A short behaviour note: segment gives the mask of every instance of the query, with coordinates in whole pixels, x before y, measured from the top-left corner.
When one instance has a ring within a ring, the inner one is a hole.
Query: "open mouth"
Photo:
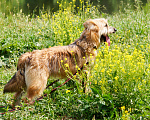
[[[106,36],[102,35],[100,39],[100,40],[108,43],[108,46],[110,46],[110,39],[108,35],[104,35]]]

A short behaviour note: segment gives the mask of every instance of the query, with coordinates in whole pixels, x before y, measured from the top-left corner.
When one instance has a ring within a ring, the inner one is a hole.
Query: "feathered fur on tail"
[[[5,85],[3,93],[10,92],[15,92],[22,91],[25,87],[26,83],[25,85],[25,80],[24,73],[22,71],[18,70],[8,83]]]
[[[5,85],[3,93],[10,92],[18,92],[23,90],[26,89],[25,76],[25,66],[26,60],[30,55],[30,53],[28,52],[22,55],[21,56],[19,59],[17,68],[17,72],[15,74],[7,84]]]

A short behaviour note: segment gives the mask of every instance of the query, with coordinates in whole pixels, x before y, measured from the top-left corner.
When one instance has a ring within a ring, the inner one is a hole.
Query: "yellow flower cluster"
[[[110,49],[107,47],[101,47],[101,49],[99,51],[93,71],[91,76],[93,76],[93,78],[89,80],[92,81],[94,77],[94,83],[101,85],[103,87],[107,85],[109,80],[113,82],[113,85],[119,90],[113,90],[116,91],[124,89],[131,89],[131,87],[135,82],[135,87],[138,91],[139,90],[148,82],[147,80],[143,80],[143,74],[149,76],[150,74],[150,64],[149,67],[145,67],[147,66],[145,59],[145,53],[140,50],[139,50],[135,47],[131,53],[130,52],[129,50],[125,48],[124,50],[116,45],[115,44],[114,48]],[[101,90],[104,92],[108,91],[104,88]],[[122,86],[122,84],[127,84],[126,86]],[[95,78],[98,81],[96,82],[95,83]],[[126,46],[129,48],[132,46]],[[139,82],[140,81],[142,82]]]
[[[122,106],[121,109],[122,113],[122,117],[120,117],[124,120],[129,120],[130,118],[130,117],[131,107],[128,112],[128,110],[124,110],[126,109],[125,106]]]

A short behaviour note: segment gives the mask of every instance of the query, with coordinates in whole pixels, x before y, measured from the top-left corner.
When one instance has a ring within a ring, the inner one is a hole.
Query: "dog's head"
[[[110,40],[108,35],[112,33],[114,33],[118,30],[116,28],[109,26],[107,20],[103,18],[99,18],[101,19],[91,19],[87,21],[83,24],[85,28],[85,29],[90,31],[90,35],[91,39],[98,40],[96,41],[100,43],[99,44],[103,42],[107,42],[109,47],[110,45]]]

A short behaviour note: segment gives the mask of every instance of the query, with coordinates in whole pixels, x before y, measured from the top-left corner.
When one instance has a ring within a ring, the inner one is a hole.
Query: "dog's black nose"
[[[115,33],[117,30],[115,27],[114,29]]]

